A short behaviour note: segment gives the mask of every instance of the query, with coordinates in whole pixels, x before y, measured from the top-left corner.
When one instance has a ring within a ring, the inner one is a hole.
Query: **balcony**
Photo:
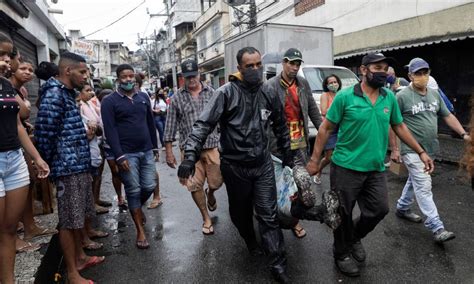
[[[176,48],[179,49],[180,49],[184,48],[189,45],[193,45],[194,40],[191,32],[187,32],[189,33],[185,33],[185,36],[178,40],[177,40],[176,44]]]
[[[229,12],[229,8],[227,4],[225,4],[222,0],[218,0],[216,3],[207,10],[196,20],[195,24],[196,30],[195,28],[195,33],[200,31],[199,30],[201,29],[206,25],[211,22],[211,19],[221,14],[222,13],[227,13]]]

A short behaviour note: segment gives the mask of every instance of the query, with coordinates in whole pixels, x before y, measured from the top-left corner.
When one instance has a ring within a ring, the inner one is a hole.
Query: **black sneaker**
[[[416,223],[420,223],[422,222],[422,218],[418,215],[414,213],[409,209],[405,211],[402,211],[397,209],[397,210],[395,213],[397,217],[408,220],[408,221]]]
[[[360,271],[358,267],[356,262],[349,256],[347,256],[341,259],[336,259],[335,262],[336,266],[342,274],[352,277],[355,277],[360,276]]]
[[[358,262],[364,262],[366,259],[366,252],[360,240],[355,242],[352,245],[352,250],[351,254],[354,259]]]
[[[455,234],[452,232],[448,231],[443,228],[434,233],[434,239],[436,243],[442,243],[446,242],[455,238]]]

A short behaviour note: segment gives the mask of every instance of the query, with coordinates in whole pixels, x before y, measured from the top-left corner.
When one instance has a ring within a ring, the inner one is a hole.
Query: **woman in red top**
[[[333,101],[336,94],[341,88],[342,85],[339,77],[333,74],[326,77],[323,81],[322,85],[324,93],[321,96],[320,108],[323,119],[324,119]],[[315,184],[321,184],[321,172],[324,167],[328,165],[331,161],[331,157],[337,141],[337,134],[338,132],[336,128],[329,138],[324,148],[325,154],[321,160],[320,167],[321,171],[314,177]]]

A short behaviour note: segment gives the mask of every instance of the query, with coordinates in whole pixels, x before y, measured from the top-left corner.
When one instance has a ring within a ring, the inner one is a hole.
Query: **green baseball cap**
[[[283,59],[285,59],[289,61],[302,61],[303,63],[302,54],[298,49],[294,48],[289,48],[284,54]]]

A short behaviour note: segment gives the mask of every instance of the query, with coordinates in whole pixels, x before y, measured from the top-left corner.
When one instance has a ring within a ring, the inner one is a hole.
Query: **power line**
[[[95,31],[87,35],[80,37],[83,38],[84,38],[88,36],[92,35],[109,27],[121,20],[123,19],[134,11],[146,2],[146,0],[143,0],[142,2],[131,10],[129,11],[119,18],[106,26]]]

